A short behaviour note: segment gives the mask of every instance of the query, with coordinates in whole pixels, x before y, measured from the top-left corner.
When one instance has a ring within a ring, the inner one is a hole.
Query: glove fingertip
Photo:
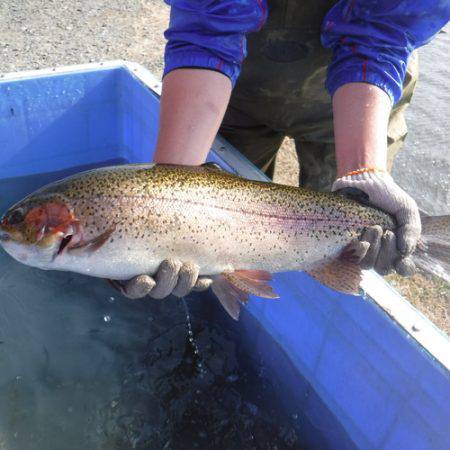
[[[202,277],[198,279],[193,289],[193,290],[198,291],[202,291],[206,290],[212,285],[213,281],[213,279],[206,277]]]
[[[400,258],[395,264],[395,269],[398,274],[404,277],[408,277],[413,275],[416,271],[416,267],[414,262],[411,258],[407,257],[403,258]]]
[[[137,299],[142,298],[149,294],[155,285],[155,282],[153,278],[147,275],[140,275],[131,280],[124,286],[123,291],[124,295],[131,299]]]
[[[366,228],[363,233],[361,237],[361,240],[363,240],[367,241],[371,243],[375,241],[380,240],[383,234],[383,230],[381,226],[379,225],[374,225]]]
[[[413,253],[415,249],[417,241],[416,237],[406,236],[399,234],[397,237],[397,247],[399,251],[402,255],[407,256]]]
[[[361,269],[365,270],[369,270],[373,268],[375,264],[376,260],[376,255],[372,256],[371,254],[370,256],[366,257],[361,261],[359,265],[360,265]]]

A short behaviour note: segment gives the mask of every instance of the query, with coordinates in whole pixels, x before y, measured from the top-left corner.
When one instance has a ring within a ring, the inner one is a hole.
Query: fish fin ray
[[[214,277],[211,288],[228,314],[235,320],[239,319],[241,304],[247,303],[250,294],[266,298],[279,298],[268,283],[271,279],[271,274],[265,271],[253,270],[238,270],[233,272],[226,272]]]
[[[225,310],[233,319],[237,321],[239,319],[241,304],[247,302],[248,298],[248,294],[241,291],[231,284],[227,278],[222,275],[217,275],[219,276],[214,277],[214,281],[211,287],[212,291],[217,297]]]
[[[362,277],[361,267],[352,257],[348,257],[345,248],[341,256],[324,262],[310,269],[306,270],[308,274],[321,283],[339,292],[355,295],[358,295],[360,282]]]
[[[271,274],[265,271],[249,270],[237,270],[233,272],[225,273],[223,275],[229,282],[229,283],[245,293],[265,298],[279,298],[279,296],[274,292],[272,287],[268,283],[271,279]]]
[[[271,273],[270,272],[259,270],[238,270],[234,272],[234,273],[242,278],[245,278],[251,280],[264,282],[271,281],[272,277]]]

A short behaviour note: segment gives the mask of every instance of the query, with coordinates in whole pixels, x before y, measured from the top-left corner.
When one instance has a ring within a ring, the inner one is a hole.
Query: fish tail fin
[[[450,282],[450,215],[444,216],[422,216],[422,234],[415,251],[412,257],[417,267],[426,272],[441,278],[447,282]]]

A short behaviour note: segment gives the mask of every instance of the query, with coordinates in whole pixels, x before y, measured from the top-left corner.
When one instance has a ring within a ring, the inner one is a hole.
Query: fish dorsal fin
[[[224,171],[224,170],[218,163],[212,162],[205,162],[207,163],[203,163],[201,166],[208,169],[219,171]]]
[[[321,283],[339,292],[355,295],[358,295],[362,275],[358,257],[354,255],[352,248],[348,245],[338,257],[330,260],[327,260],[311,269],[306,270],[307,273]]]
[[[271,279],[271,274],[265,271],[251,270],[236,270],[238,271],[224,273],[215,277],[212,285],[212,289],[224,308],[233,319],[238,320],[242,303],[247,303],[249,294],[267,298],[279,298],[268,283]]]

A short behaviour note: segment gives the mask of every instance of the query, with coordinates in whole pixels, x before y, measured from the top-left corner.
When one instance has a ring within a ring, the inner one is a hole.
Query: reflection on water
[[[102,280],[68,273],[39,271],[17,263],[0,251],[0,450],[91,450],[224,448],[229,449],[267,449],[300,448],[300,422],[295,415],[285,412],[278,402],[272,385],[264,376],[256,357],[245,351],[239,331],[240,327],[224,316],[215,299],[202,296],[188,298],[185,305],[179,299],[130,301],[115,292]],[[44,180],[43,176],[2,182],[0,192],[10,192],[8,198],[2,198],[1,210],[25,194],[25,186],[35,188],[55,177],[53,173]]]

